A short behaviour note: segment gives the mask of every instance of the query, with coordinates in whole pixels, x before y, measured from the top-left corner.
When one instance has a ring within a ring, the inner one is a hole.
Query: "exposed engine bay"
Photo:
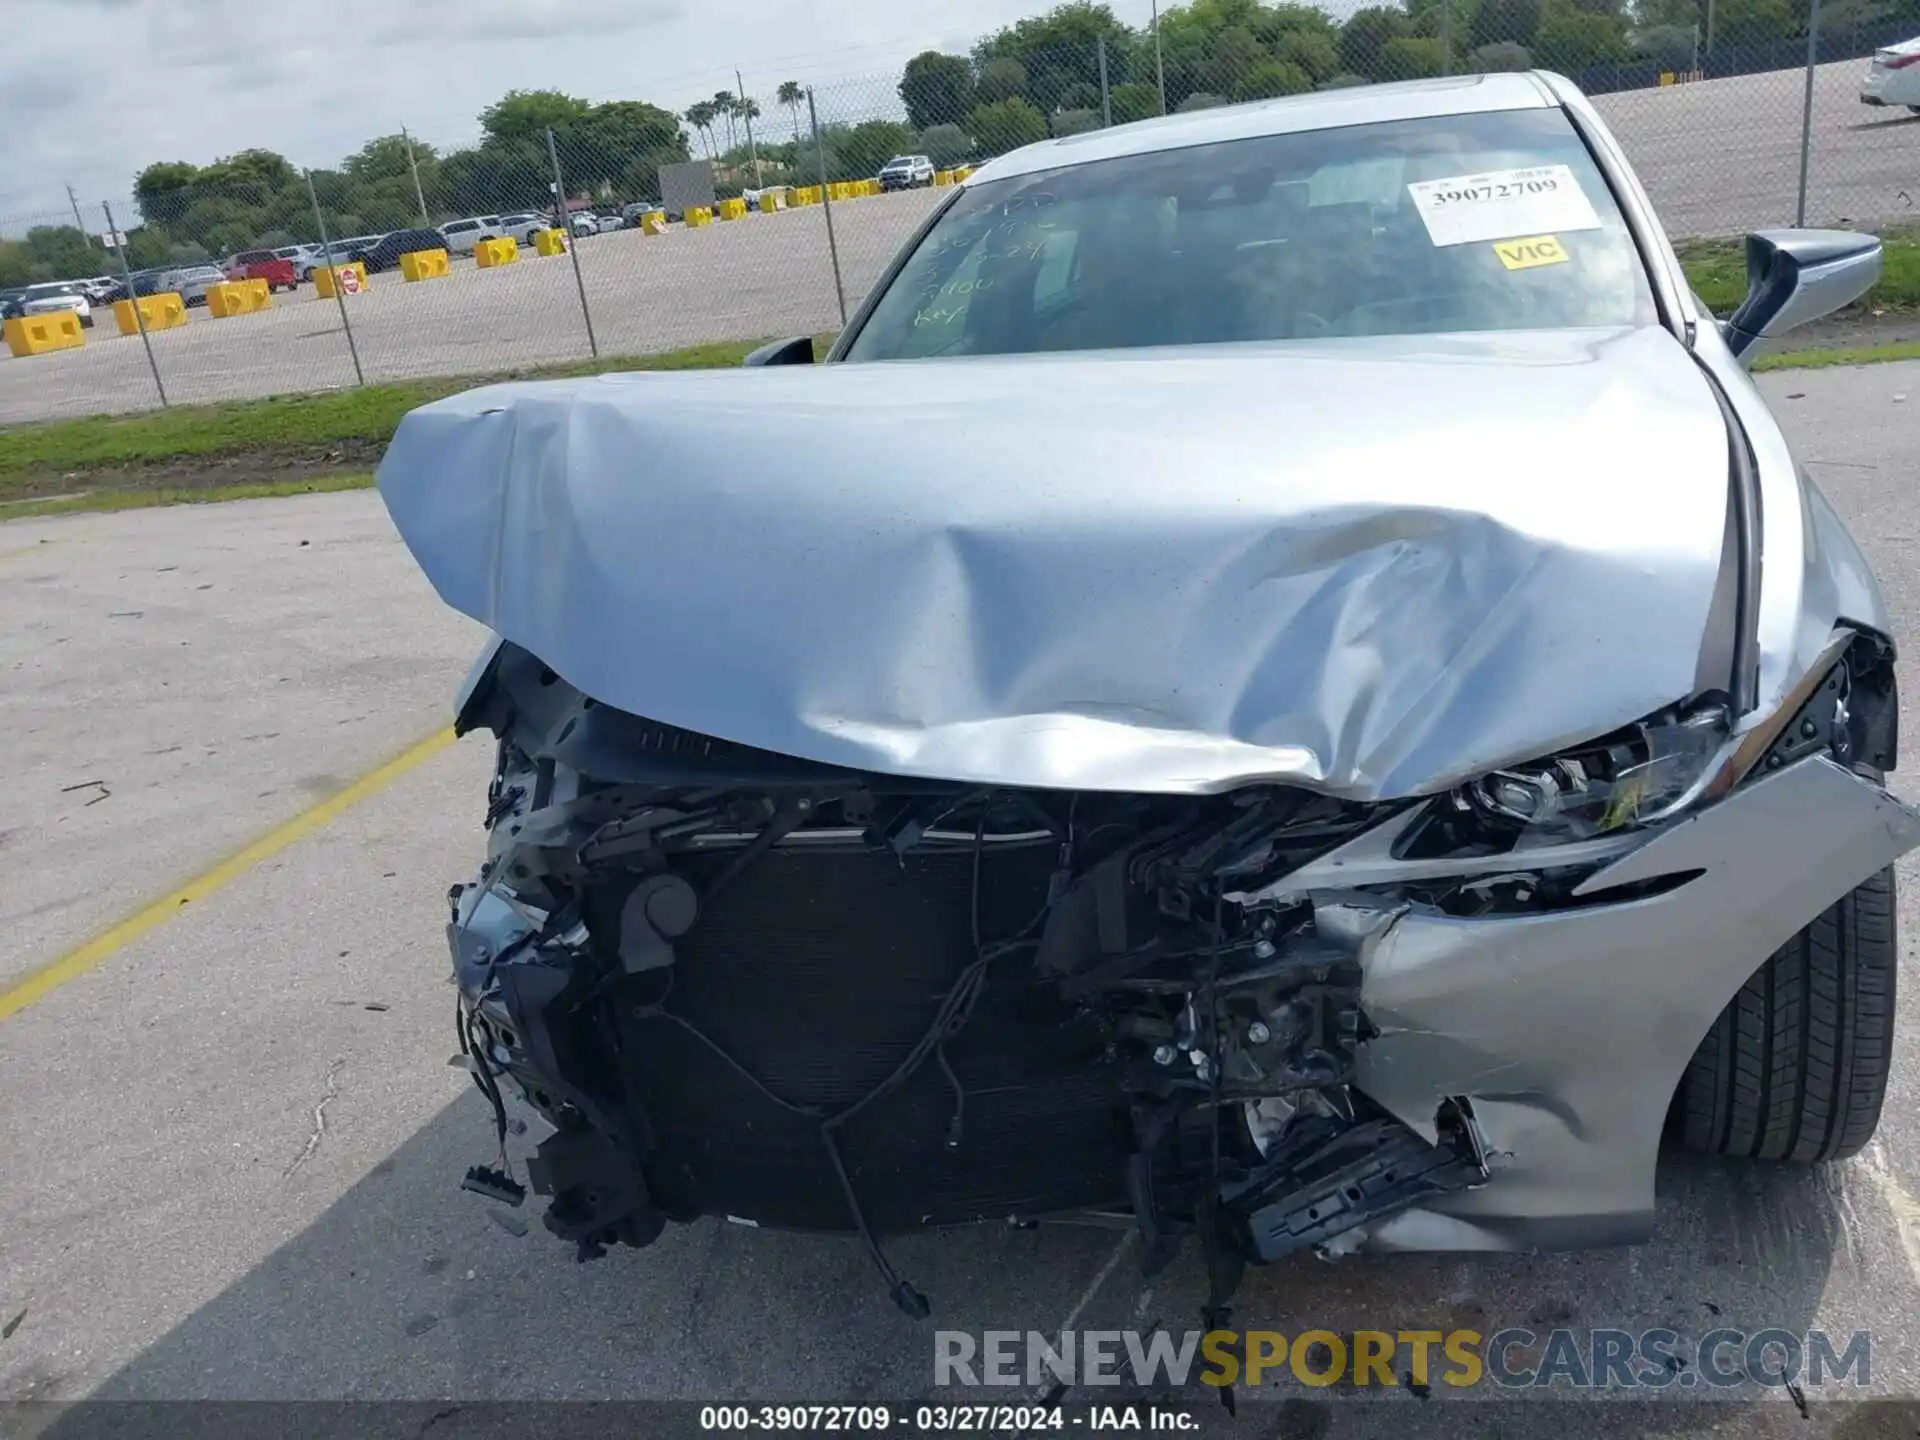
[[[1441,1096],[1422,1134],[1353,1086],[1356,1051],[1375,1033],[1360,1000],[1365,949],[1405,910],[1464,917],[1573,906],[1631,807],[1659,801],[1661,767],[1700,736],[1720,741],[1708,710],[1481,781],[1437,802],[1348,802],[1285,785],[1249,785],[1212,797],[1012,789],[842,770],[698,735],[595,703],[519,647],[503,645],[475,677],[458,723],[498,735],[486,864],[450,895],[462,1050],[500,1130],[500,1166],[470,1170],[467,1187],[518,1204],[525,1192],[506,1160],[506,1088],[514,1090],[552,1126],[527,1165],[549,1229],[590,1259],[610,1243],[649,1244],[667,1223],[716,1214],[766,1226],[859,1232],[902,1309],[924,1315],[929,1303],[890,1268],[881,1241],[889,1233],[982,1220],[1131,1215],[1153,1270],[1197,1233],[1216,1277],[1309,1248],[1335,1249],[1346,1231],[1489,1178],[1489,1157],[1468,1096]],[[1358,867],[1349,907],[1283,884],[1365,834],[1392,835],[1405,882],[1383,891]],[[1559,870],[1514,866],[1513,850],[1543,836],[1584,861]],[[1846,705],[1831,702],[1821,742],[1848,743]]]

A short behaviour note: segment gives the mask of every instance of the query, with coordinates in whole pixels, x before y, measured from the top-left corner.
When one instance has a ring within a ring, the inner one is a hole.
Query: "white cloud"
[[[851,118],[898,108],[892,88],[902,61],[922,48],[953,48],[1054,0],[949,0],[940,7],[903,7],[891,0],[473,0],[423,6],[403,0],[328,0],[323,4],[264,4],[259,0],[6,0],[9,45],[0,53],[0,133],[7,135],[7,166],[0,173],[0,224],[67,213],[65,186],[71,183],[85,201],[124,201],[136,171],[157,160],[205,162],[250,146],[279,150],[299,165],[331,165],[369,138],[404,126],[442,147],[473,142],[480,110],[510,88],[558,88],[594,99],[642,98],[677,109],[734,84],[735,67],[770,116],[778,82],[793,78],[818,86],[822,119]],[[1117,14],[1144,25],[1149,0],[1115,0]]]

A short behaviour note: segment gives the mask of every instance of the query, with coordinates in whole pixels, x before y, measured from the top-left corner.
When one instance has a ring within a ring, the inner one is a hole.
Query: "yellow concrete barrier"
[[[795,187],[788,192],[787,203],[790,208],[819,204],[821,190],[816,186],[811,187]]]
[[[399,267],[404,281],[415,282],[450,275],[450,256],[443,247],[427,250],[408,252],[399,257]]]
[[[333,298],[337,288],[340,293],[348,295],[356,294],[370,287],[364,263],[354,262],[330,267],[322,266],[313,270],[312,278],[318,298]]]
[[[717,218],[722,221],[730,221],[745,217],[749,210],[744,199],[739,197],[731,197],[720,200],[717,210]]]
[[[557,228],[547,228],[531,232],[536,254],[541,257],[549,257],[565,254],[567,247],[567,236],[565,231]]]
[[[519,250],[515,237],[505,236],[480,241],[473,252],[477,268],[492,268],[513,263],[519,258]]]
[[[950,170],[936,171],[934,178],[934,185],[941,188],[950,187],[954,184],[954,172]]]
[[[706,207],[689,207],[684,214],[684,223],[687,228],[699,228],[712,225],[714,217],[713,211]]]
[[[84,343],[84,333],[77,314],[71,311],[62,311],[54,313],[7,319],[0,330],[9,349],[15,357],[24,357],[65,349],[81,347]]]
[[[664,211],[648,211],[641,216],[640,229],[644,235],[653,236],[666,234],[668,222]]]
[[[206,290],[206,300],[209,313],[213,318],[229,318],[265,310],[271,306],[269,283],[263,279],[238,281],[229,281],[211,285]],[[316,282],[321,278],[316,271]]]
[[[142,320],[147,331],[175,328],[187,323],[187,312],[182,296],[177,293],[161,293],[140,297],[137,303],[140,311],[136,317],[134,300],[114,301],[112,308],[117,328],[121,335],[140,334]]]
[[[762,214],[773,214],[784,208],[781,196],[770,193],[760,195],[758,202],[758,208]]]
[[[962,183],[968,179],[976,168],[969,165],[956,167],[953,172],[954,184]]]

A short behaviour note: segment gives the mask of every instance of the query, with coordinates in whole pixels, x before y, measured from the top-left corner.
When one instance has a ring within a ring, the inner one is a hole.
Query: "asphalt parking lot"
[[[522,1235],[457,1183],[491,1148],[485,1108],[446,1058],[455,1047],[444,938],[444,894],[480,854],[487,741],[433,742],[480,635],[431,595],[368,492],[0,524],[0,856],[0,1015],[25,975],[103,935],[72,976],[0,1022],[0,1401],[417,1399],[442,1418],[484,1400],[834,1400],[924,1397],[931,1389],[932,1337],[893,1309],[856,1242],[703,1223],[584,1266],[537,1228]],[[1657,1240],[1642,1249],[1548,1256],[1448,1256],[1291,1263],[1250,1274],[1237,1323],[1295,1330],[1665,1325],[1693,1338],[1716,1325],[1872,1332],[1871,1393],[1920,1397],[1920,976],[1920,866],[1903,867],[1904,1045],[1879,1140],[1868,1157],[1815,1173],[1673,1161],[1663,1172]],[[949,1329],[1196,1326],[1202,1276],[1192,1255],[1144,1285],[1131,1240],[1102,1230],[994,1227],[904,1239],[890,1249]],[[1872,553],[1906,645],[1920,632],[1920,525],[1906,440],[1920,441],[1920,365],[1763,376],[1803,459]],[[1411,1433],[1903,1434],[1904,1419],[1797,1405],[1778,1391],[1708,1408],[1677,1399],[1629,1422],[1625,1407],[1396,1400],[1390,1428]],[[1245,1433],[1297,1437],[1380,1433],[1380,1408],[1293,1390],[1285,1406],[1244,1400]],[[0,1434],[30,1434],[50,1417],[0,1402]],[[373,771],[333,814],[310,810]],[[1907,704],[1920,703],[1920,666],[1907,665]],[[1894,784],[1920,797],[1920,765]]]
[[[633,230],[588,238],[577,247],[582,278],[602,354],[645,354],[713,341],[813,333],[838,328],[840,314],[823,208],[807,208],[648,238]],[[1597,97],[1669,229],[1675,236],[1720,235],[1793,223],[1797,195],[1803,71],[1782,71]],[[462,259],[447,279],[408,285],[395,273],[375,277],[370,291],[347,302],[362,369],[368,381],[499,371],[590,358],[573,267],[565,258],[527,256],[509,267],[483,272]],[[170,400],[179,403],[341,388],[355,383],[355,371],[338,308],[308,287],[278,298],[269,312],[217,321],[196,309],[188,326],[150,337]],[[1912,216],[1920,116],[1861,106],[1856,91],[1866,60],[1827,64],[1816,71],[1808,223],[1875,225]],[[140,343],[102,317],[83,349],[21,359],[0,356],[0,424],[44,417],[151,408],[159,401]],[[847,306],[856,305],[896,250],[945,192],[925,190],[848,201],[833,208]]]

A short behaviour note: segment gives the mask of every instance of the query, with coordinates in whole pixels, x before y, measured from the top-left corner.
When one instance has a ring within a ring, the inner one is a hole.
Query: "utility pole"
[[[751,159],[754,169],[756,190],[763,188],[763,177],[752,128],[752,108],[750,100],[745,94],[743,81],[740,70],[736,67],[736,95],[739,99],[742,114],[744,118]]]
[[[401,133],[406,147],[413,184],[423,226],[431,228],[431,221],[425,200],[415,153],[407,128],[403,125]]]
[[[72,185],[66,187],[76,224],[88,248],[92,249],[92,239],[81,216],[76,194]]]
[[[1167,106],[1163,56],[1158,19],[1157,0],[1153,0],[1152,11],[1152,28],[1160,109],[1162,115],[1167,114]]]

